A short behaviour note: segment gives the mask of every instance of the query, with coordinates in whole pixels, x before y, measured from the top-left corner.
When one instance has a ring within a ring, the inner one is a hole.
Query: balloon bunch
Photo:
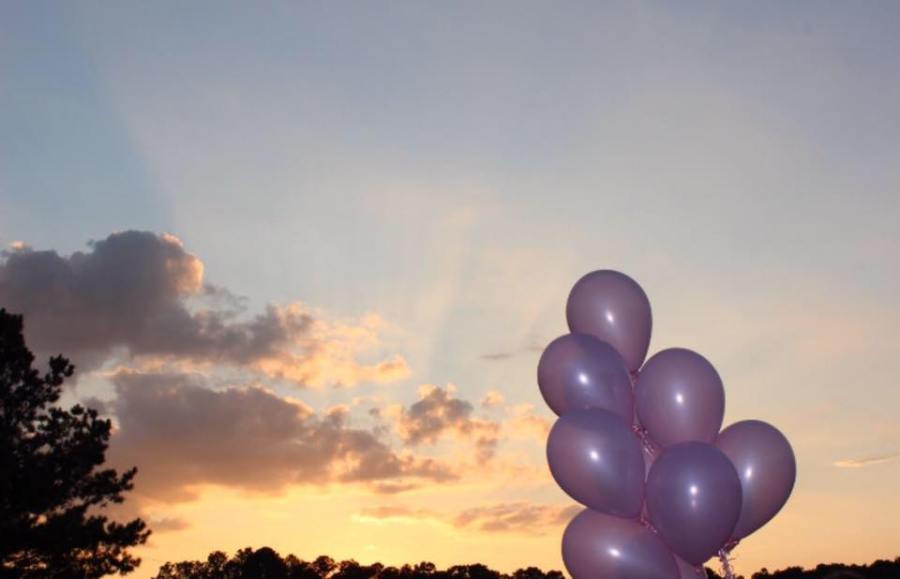
[[[739,541],[769,521],[786,503],[794,484],[797,469],[793,452],[784,434],[765,422],[750,420],[739,422],[721,431],[725,404],[723,384],[712,363],[690,349],[674,348],[658,352],[645,362],[652,325],[650,302],[641,287],[630,277],[608,269],[586,274],[572,289],[565,309],[570,333],[549,343],[538,364],[538,383],[546,403],[559,416],[548,436],[547,455],[551,474],[565,492],[587,508],[574,517],[564,532],[562,543],[563,562],[574,579],[706,579],[703,563],[718,554],[728,577],[733,577],[728,555]]]

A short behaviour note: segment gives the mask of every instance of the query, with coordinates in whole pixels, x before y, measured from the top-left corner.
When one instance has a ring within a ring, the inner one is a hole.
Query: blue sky
[[[8,3],[0,9],[0,245],[19,241],[66,255],[117,230],[172,232],[203,262],[206,280],[247,298],[249,310],[300,300],[339,319],[357,319],[373,311],[386,321],[382,347],[407,359],[412,375],[393,386],[362,384],[355,390],[302,391],[272,383],[279,394],[299,396],[317,408],[375,393],[403,405],[416,401],[418,385],[455,383],[461,397],[476,401],[492,390],[546,414],[533,379],[539,348],[564,330],[564,297],[579,275],[604,266],[626,271],[645,287],[654,306],[655,330],[651,351],[680,344],[702,352],[720,369],[728,395],[726,422],[752,416],[778,424],[796,444],[801,468],[794,513],[747,557],[748,565],[894,556],[882,536],[896,523],[872,523],[873,513],[900,515],[894,492],[900,463],[889,461],[857,469],[839,469],[834,462],[900,452],[896,383],[900,224],[900,9],[893,3],[533,3],[208,3]],[[824,543],[811,539],[789,554],[777,539],[796,534],[830,503],[848,528]],[[551,485],[528,496],[558,501]],[[499,352],[511,357],[490,362],[482,357]],[[540,462],[539,444],[526,453]]]

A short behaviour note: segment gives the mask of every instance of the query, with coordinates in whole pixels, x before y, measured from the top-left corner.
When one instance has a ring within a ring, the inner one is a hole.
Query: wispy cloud
[[[494,353],[490,353],[482,355],[482,359],[490,361],[499,361],[508,359],[514,356],[514,353],[510,352],[498,352]]]
[[[189,521],[181,517],[164,517],[156,519],[150,518],[148,522],[154,533],[174,532],[184,530],[190,527]]]
[[[363,523],[367,523],[380,525],[395,524],[416,524],[424,522],[443,522],[444,517],[440,513],[435,510],[394,505],[382,505],[371,508],[367,508],[353,515],[353,520]]]
[[[483,397],[480,403],[483,408],[491,408],[500,406],[504,404],[506,399],[503,393],[499,391],[495,390],[491,390]]]
[[[519,349],[503,351],[490,352],[482,355],[481,359],[488,361],[502,361],[507,360],[522,354],[530,354],[542,352],[545,346],[533,343]]]
[[[465,510],[458,514],[453,521],[454,525],[460,528],[473,528],[486,532],[541,533],[557,528],[565,524],[583,508],[577,505],[557,505],[537,504],[524,502],[501,503],[484,507],[477,507]]]
[[[526,501],[500,503],[467,509],[454,513],[413,507],[389,505],[365,509],[354,515],[353,519],[358,522],[382,525],[391,524],[407,524],[436,523],[450,526],[459,529],[475,530],[488,533],[518,533],[541,534],[557,529],[564,525],[583,508],[577,505],[561,505],[534,503]]]
[[[853,459],[846,459],[835,461],[832,465],[839,468],[862,468],[870,466],[892,462],[900,460],[900,453],[893,453],[889,454],[879,455]]]
[[[535,405],[528,403],[512,406],[508,412],[510,416],[504,423],[504,433],[508,436],[514,438],[537,440],[542,446],[547,437],[552,426],[552,421],[548,418],[537,413]]]

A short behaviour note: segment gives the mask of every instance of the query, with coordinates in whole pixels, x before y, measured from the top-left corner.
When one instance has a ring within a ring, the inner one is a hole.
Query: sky
[[[544,460],[545,437],[554,417],[542,402],[534,375],[542,347],[567,330],[564,313],[567,292],[580,276],[595,269],[616,268],[640,282],[654,306],[651,353],[672,346],[692,348],[712,361],[726,384],[726,424],[754,417],[773,423],[792,441],[799,465],[794,495],[781,513],[736,550],[737,571],[896,557],[900,517],[900,388],[900,305],[900,7],[890,2],[619,3],[465,2],[68,3],[11,1],[0,4],[0,303],[25,314],[28,343],[41,355],[63,351],[80,367],[63,401],[91,403],[114,421],[111,463],[140,470],[122,516],[141,515],[154,530],[135,578],[151,577],[161,563],[263,544],[308,559],[319,555],[396,564],[429,560],[441,565],[482,562],[505,571],[529,565],[561,569],[560,535],[576,507],[552,482]]]

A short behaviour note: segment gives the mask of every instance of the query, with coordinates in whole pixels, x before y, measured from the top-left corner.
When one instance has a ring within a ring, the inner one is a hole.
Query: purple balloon
[[[713,445],[700,442],[685,442],[664,449],[651,468],[646,485],[646,503],[651,523],[674,553],[693,565],[700,565],[715,554],[730,538],[740,515],[741,503],[741,484],[737,473],[729,458]]]
[[[650,303],[642,288],[631,278],[619,272],[611,270],[598,270],[585,275],[574,286],[569,295],[566,307],[566,314],[569,327],[573,333],[590,334],[612,345],[622,356],[629,370],[636,371],[644,360],[649,346],[652,323]]]
[[[673,555],[665,545],[651,530],[636,522],[606,515],[587,509],[574,517],[563,534],[562,554],[565,565],[573,579],[679,579],[679,571]]]
[[[547,346],[542,355],[538,367],[538,382],[542,394],[549,407],[559,416],[570,410],[596,407],[606,409],[631,421],[634,411],[632,388],[629,373],[621,357],[612,346],[592,336],[585,334],[567,334],[556,339]]]
[[[640,444],[627,423],[620,417],[602,408],[569,411],[557,420],[548,436],[547,457],[551,473],[560,487],[575,500],[597,511],[629,518],[637,517],[641,510],[644,486],[644,465]]]
[[[702,356],[690,350],[681,348],[671,348],[659,352],[649,359],[639,373],[634,388],[636,410],[641,424],[646,428],[649,435],[659,446],[664,447],[686,441],[714,442],[722,424],[724,413],[725,399],[722,381],[712,364]]]
[[[691,565],[679,557],[675,556],[675,560],[680,573],[680,579],[707,579],[708,577],[705,568],[701,565]]]
[[[792,491],[796,477],[796,463],[793,451],[786,437],[776,428],[760,420],[747,420],[730,425],[719,436],[715,444],[731,461],[736,469],[741,482],[743,501],[739,519],[731,538],[738,539],[748,536],[773,518],[786,502]]]

